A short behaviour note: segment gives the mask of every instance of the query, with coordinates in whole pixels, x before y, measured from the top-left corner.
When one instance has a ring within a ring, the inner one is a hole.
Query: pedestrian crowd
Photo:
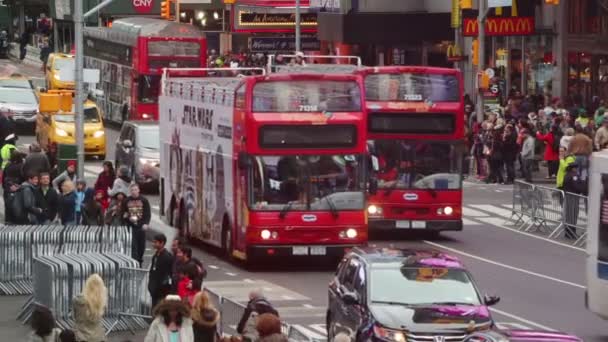
[[[208,55],[207,64],[209,68],[266,68],[268,61],[268,54],[262,53],[254,53],[243,51],[237,54],[229,51],[219,55],[215,50],[211,50]],[[296,52],[294,58],[284,57],[281,53],[277,53],[273,61],[274,65],[306,65],[305,56],[303,52]],[[257,73],[254,71],[243,71],[239,74],[248,75],[253,75]]]

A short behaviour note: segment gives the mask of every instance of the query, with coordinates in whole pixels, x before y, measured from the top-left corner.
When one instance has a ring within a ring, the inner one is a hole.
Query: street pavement
[[[522,329],[550,329],[573,333],[587,341],[607,341],[606,322],[587,311],[584,305],[585,281],[585,250],[532,233],[520,232],[509,224],[512,195],[511,186],[481,184],[474,182],[465,182],[464,228],[463,232],[448,232],[431,241],[420,235],[405,231],[376,235],[371,244],[380,247],[408,247],[440,249],[460,258],[471,271],[483,293],[500,295],[502,301],[491,310],[494,316],[502,327]],[[247,270],[240,265],[224,261],[210,248],[195,248],[195,255],[206,263],[209,273],[204,285],[211,291],[244,304],[251,289],[261,288],[277,307],[282,319],[297,326],[314,338],[325,336],[325,313],[327,301],[327,285],[335,271],[335,266],[316,262],[279,260],[262,265],[254,270]],[[22,341],[28,330],[14,318],[27,297],[0,297],[0,341]],[[153,210],[153,228],[172,235],[176,232],[160,222],[158,215],[159,196],[148,194]],[[91,185],[101,168],[101,161],[86,161],[85,174]],[[145,331],[132,336],[128,333],[111,334],[110,341],[142,341]],[[108,159],[113,160],[116,130],[106,129]],[[22,132],[19,143],[25,149],[35,138]]]

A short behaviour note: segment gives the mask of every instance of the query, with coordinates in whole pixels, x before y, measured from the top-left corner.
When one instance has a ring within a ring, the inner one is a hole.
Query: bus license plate
[[[410,221],[396,221],[396,228],[409,229],[410,227]]]
[[[425,229],[426,227],[426,222],[424,221],[412,221],[412,228],[415,229]]]
[[[319,256],[322,255],[326,255],[326,247],[322,246],[313,246],[315,247],[310,247],[310,254]]]
[[[303,246],[296,246],[292,248],[292,254],[295,255],[308,255],[308,248],[307,246],[301,247]]]

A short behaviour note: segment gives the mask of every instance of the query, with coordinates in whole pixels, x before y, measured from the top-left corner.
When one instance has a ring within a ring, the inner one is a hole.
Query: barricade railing
[[[534,229],[539,232],[545,234],[552,239],[558,238],[565,234],[575,236],[574,245],[584,245],[585,241],[587,225],[587,197],[577,194],[565,192],[558,189],[535,185],[517,180],[513,187],[513,195],[512,212],[510,220],[517,229],[528,232]]]
[[[90,252],[103,253],[116,253],[131,255],[131,235],[127,227],[75,226],[45,225],[22,226],[0,225],[0,295],[23,295],[32,293],[33,258],[44,256],[50,256],[61,253],[86,253]]]
[[[218,332],[222,335],[238,335],[236,329],[241,318],[246,309],[246,304],[235,301],[222,296],[209,289],[203,289],[207,292],[211,302],[220,313],[220,321],[218,325]],[[288,323],[283,321],[281,328],[282,333],[287,336],[290,342],[324,342],[327,340],[322,340],[309,335],[297,327]]]
[[[123,254],[115,253],[84,253],[80,254],[58,254],[50,256],[39,256],[34,259],[33,268],[33,295],[24,306],[18,316],[21,321],[28,322],[35,305],[43,305],[51,309],[55,316],[58,325],[64,329],[73,327],[74,323],[72,312],[73,299],[82,292],[86,279],[92,274],[97,273],[103,278],[108,291],[108,304],[103,321],[106,330],[124,330],[145,329],[148,323],[143,320],[117,323],[117,319],[124,313],[141,308],[133,305],[135,298],[148,293],[135,285],[135,283],[146,284],[147,271],[137,270],[138,262]],[[137,275],[125,275],[124,269],[138,271]]]
[[[116,319],[107,330],[107,335],[115,330],[122,331],[128,330],[133,333],[136,330],[145,329],[153,316],[151,298],[148,291],[149,271],[144,269],[124,267],[119,269],[119,280],[117,284],[119,287],[115,293],[119,294],[116,298],[121,300],[120,307],[121,309]]]

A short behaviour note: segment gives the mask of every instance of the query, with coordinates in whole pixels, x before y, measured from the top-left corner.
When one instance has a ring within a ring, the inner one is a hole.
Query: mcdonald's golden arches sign
[[[485,28],[485,34],[488,36],[506,36],[527,35],[532,35],[535,31],[535,22],[534,17],[490,17],[492,18],[487,18]],[[463,36],[477,36],[479,32],[478,22],[477,19],[465,18],[463,24]]]

